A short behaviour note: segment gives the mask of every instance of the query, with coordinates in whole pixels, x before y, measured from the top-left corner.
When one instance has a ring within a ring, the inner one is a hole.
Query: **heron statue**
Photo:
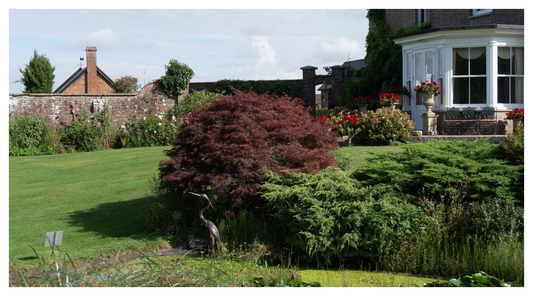
[[[220,258],[221,244],[220,235],[218,229],[214,223],[210,221],[205,219],[203,216],[203,212],[210,207],[214,209],[207,195],[205,194],[199,194],[191,192],[188,193],[194,195],[204,198],[208,201],[208,205],[199,212],[199,216],[204,225],[206,226],[209,232],[211,239],[212,244],[211,244],[213,252],[214,252],[214,247],[215,243],[216,243],[218,251],[218,255]]]

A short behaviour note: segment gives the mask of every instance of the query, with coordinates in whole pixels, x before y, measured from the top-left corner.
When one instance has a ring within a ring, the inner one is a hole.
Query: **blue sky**
[[[112,80],[128,75],[136,77],[142,85],[164,75],[164,66],[173,58],[191,67],[195,73],[192,82],[215,81],[222,79],[301,79],[301,67],[309,65],[318,67],[317,74],[324,74],[323,66],[341,65],[346,60],[362,59],[365,55],[365,38],[368,32],[368,22],[365,9],[347,5],[345,1],[337,6],[328,4],[328,9],[310,6],[308,10],[284,8],[299,7],[295,5],[269,6],[285,9],[259,9],[255,7],[240,9],[239,3],[228,6],[239,9],[190,9],[180,6],[157,9],[62,9],[61,4],[51,5],[51,9],[25,9],[31,4],[9,8],[9,93],[21,93],[24,88],[22,84],[13,82],[22,77],[19,69],[24,69],[35,51],[48,57],[55,69],[54,90],[80,67],[80,57],[86,58],[86,46],[97,46],[97,64]],[[207,1],[206,7],[218,8],[216,2]]]

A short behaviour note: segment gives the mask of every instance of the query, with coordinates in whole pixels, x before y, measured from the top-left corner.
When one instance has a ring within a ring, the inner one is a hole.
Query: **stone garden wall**
[[[20,116],[33,114],[43,117],[49,125],[68,125],[72,123],[71,107],[73,103],[80,109],[88,109],[92,112],[99,111],[105,103],[109,107],[114,128],[124,128],[132,116],[140,114],[139,107],[147,107],[152,114],[157,113],[158,105],[166,112],[172,109],[178,99],[178,103],[192,90],[198,91],[203,90],[214,92],[214,82],[191,82],[188,89],[183,92],[178,98],[172,98],[167,96],[158,84],[154,81],[150,82],[138,93],[122,94],[113,93],[109,94],[9,94],[9,116],[12,120],[16,115]],[[306,103],[314,107],[316,99],[315,86],[323,83],[333,85],[333,97],[339,94],[345,68],[341,66],[333,66],[332,75],[315,75],[316,67],[307,66],[301,68],[303,72],[303,79],[280,80],[289,82],[293,87],[301,90],[301,99]],[[266,80],[273,83],[279,80]]]
[[[9,94],[9,116],[11,120],[17,115],[21,116],[26,115],[37,115],[43,117],[48,124],[57,125],[68,125],[72,123],[71,105],[73,104],[81,110],[88,109],[92,112],[98,112],[103,108],[103,104],[107,104],[111,114],[113,125],[116,128],[124,127],[131,117],[137,114],[141,114],[139,107],[144,106],[153,114],[157,113],[158,105],[166,112],[172,109],[176,101],[176,98],[170,98],[164,94],[163,90],[155,82],[149,82],[139,93],[133,94],[53,94]],[[177,99],[182,100],[187,91]]]

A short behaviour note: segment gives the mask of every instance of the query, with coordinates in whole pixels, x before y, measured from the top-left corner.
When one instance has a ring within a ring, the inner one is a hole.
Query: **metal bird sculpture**
[[[216,243],[218,251],[218,256],[220,257],[221,246],[220,235],[218,229],[214,223],[210,221],[205,219],[203,216],[203,212],[210,207],[214,209],[207,195],[205,194],[199,194],[191,192],[188,193],[194,195],[204,198],[208,201],[208,205],[199,212],[199,216],[204,225],[206,226],[209,232],[211,239],[212,244],[212,249],[214,252],[214,247],[215,243]]]

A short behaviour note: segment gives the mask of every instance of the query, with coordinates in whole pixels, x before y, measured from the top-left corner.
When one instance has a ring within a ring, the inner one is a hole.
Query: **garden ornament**
[[[199,194],[191,192],[188,193],[190,194],[202,197],[208,201],[208,205],[199,212],[199,216],[204,225],[206,226],[209,232],[211,238],[212,244],[211,243],[213,252],[215,243],[216,241],[219,256],[220,258],[221,243],[220,239],[220,235],[218,229],[214,223],[210,221],[205,219],[203,216],[203,212],[210,207],[214,209],[207,195],[205,194]]]

